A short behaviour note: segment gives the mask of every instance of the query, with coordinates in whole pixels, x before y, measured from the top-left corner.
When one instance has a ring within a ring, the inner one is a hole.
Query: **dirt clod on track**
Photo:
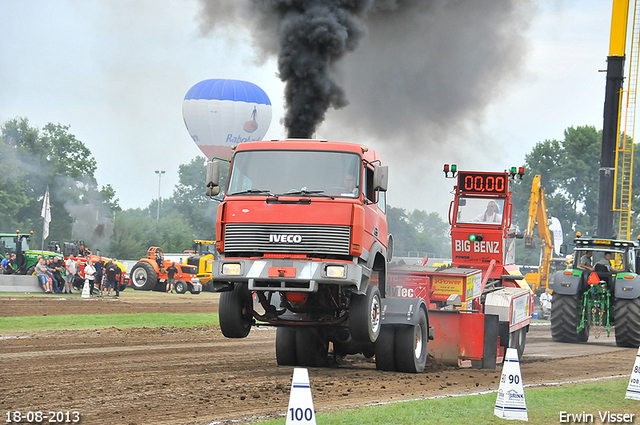
[[[4,415],[9,411],[80,411],[82,424],[205,424],[284,414],[287,408],[293,367],[278,367],[275,358],[275,329],[267,327],[253,328],[248,338],[237,340],[225,339],[217,326],[190,329],[174,328],[149,328],[27,332],[7,332],[0,329],[0,395],[0,412]],[[383,402],[498,389],[501,370],[458,369],[430,362],[427,372],[420,374],[379,372],[372,361],[360,356],[348,356],[329,368],[310,368],[309,372],[315,407],[317,411]],[[551,342],[549,325],[532,326],[527,338],[527,349],[521,361],[521,370],[525,384],[566,381],[629,374],[638,350],[617,348],[610,338],[594,343],[595,350],[583,349],[591,344],[561,344],[559,348]],[[130,297],[125,292],[120,299],[81,299],[76,296],[65,299],[40,295],[29,297],[0,297],[0,317],[71,314],[98,314],[148,312],[217,312],[217,295],[206,293],[193,295],[150,294],[149,301],[142,296]]]

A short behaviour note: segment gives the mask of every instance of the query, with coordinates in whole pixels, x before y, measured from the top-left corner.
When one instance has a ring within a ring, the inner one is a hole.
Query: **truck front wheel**
[[[353,339],[360,342],[374,343],[380,334],[381,324],[380,311],[381,313],[381,296],[378,287],[374,285],[368,285],[365,295],[359,295],[353,294],[351,297],[351,303],[349,316],[350,324],[350,332]]]
[[[252,324],[252,311],[251,294],[246,284],[240,283],[236,283],[233,290],[224,292],[220,295],[219,310],[219,318],[221,330],[224,336],[230,338],[244,338],[249,334]]]
[[[615,331],[616,345],[624,347],[631,347],[636,348],[640,346],[640,299],[622,299],[618,298],[615,302]]]

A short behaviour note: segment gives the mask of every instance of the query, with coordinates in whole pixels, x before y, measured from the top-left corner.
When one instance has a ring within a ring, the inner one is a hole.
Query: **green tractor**
[[[576,237],[575,243],[573,268],[556,272],[553,282],[553,294],[551,314],[551,330],[553,340],[572,343],[585,342],[589,339],[590,330],[597,331],[606,330],[608,336],[614,327],[616,344],[623,347],[640,347],[640,247],[639,242],[587,237]],[[592,252],[593,271],[580,266],[581,260],[588,252]],[[604,259],[607,252],[615,256],[614,264],[606,265]]]
[[[47,250],[32,250],[29,245],[29,241],[34,232],[27,234],[21,234],[19,230],[14,233],[0,233],[0,259],[3,259],[5,255],[14,253],[16,254],[17,274],[32,274],[38,259],[38,255],[42,255],[45,259],[51,258],[56,256],[62,259],[63,257],[61,253]]]

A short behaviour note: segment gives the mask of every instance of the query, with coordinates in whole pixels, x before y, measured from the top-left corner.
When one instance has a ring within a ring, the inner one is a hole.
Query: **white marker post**
[[[308,370],[304,368],[294,368],[289,403],[286,418],[286,425],[295,424],[299,424],[316,425],[316,421],[309,378]]]
[[[91,298],[91,292],[90,283],[88,279],[85,279],[81,297],[84,298]]]
[[[494,410],[494,414],[501,418],[512,420],[519,420],[528,421],[528,418],[521,374],[519,364],[517,350],[513,348],[508,348],[506,353],[496,402]]]
[[[640,400],[640,348],[639,348],[631,375],[629,384],[627,389],[625,398],[628,399]]]

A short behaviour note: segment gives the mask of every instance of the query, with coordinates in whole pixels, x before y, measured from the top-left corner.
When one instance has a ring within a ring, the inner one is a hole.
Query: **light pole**
[[[160,196],[161,180],[162,174],[164,174],[166,172],[162,170],[155,170],[155,173],[158,174],[159,179],[158,194],[158,201],[157,216],[157,220],[159,220],[160,214],[160,206],[161,200]]]

